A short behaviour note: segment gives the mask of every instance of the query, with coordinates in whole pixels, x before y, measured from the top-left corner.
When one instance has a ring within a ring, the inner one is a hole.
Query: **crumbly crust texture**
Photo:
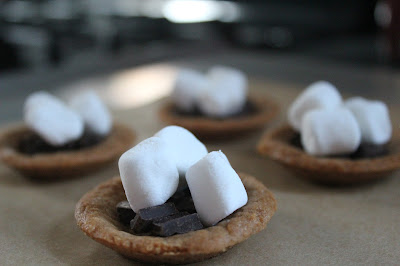
[[[240,136],[264,127],[269,122],[276,117],[279,112],[279,108],[277,103],[268,97],[257,95],[249,96],[249,101],[253,103],[257,110],[256,113],[245,116],[222,119],[213,119],[205,116],[199,117],[189,117],[175,113],[176,107],[172,102],[164,104],[159,111],[159,116],[162,121],[168,124],[181,126],[187,129],[200,138],[205,139],[218,139],[222,138]]]
[[[286,124],[266,132],[259,142],[257,148],[259,153],[272,159],[282,164],[300,176],[307,179],[321,183],[336,185],[348,185],[362,183],[380,179],[385,177],[400,168],[400,131],[393,132],[392,139],[388,146],[389,148],[389,153],[383,156],[369,159],[356,159],[332,157],[315,157],[306,153],[301,149],[290,144],[290,140],[294,137],[296,133],[289,125]]]
[[[119,157],[120,155],[132,146],[136,137],[132,129],[120,123],[114,123],[111,133],[106,138],[95,145],[78,150],[68,151],[63,151],[52,153],[45,153],[30,155],[19,152],[17,148],[20,141],[26,134],[31,134],[31,130],[24,125],[19,125],[8,129],[0,134],[0,158],[5,164],[27,176],[39,179],[55,180],[79,175],[96,170]]]
[[[276,210],[276,202],[272,193],[257,179],[245,173],[239,173],[248,194],[249,199],[247,204],[214,226],[184,234],[167,237],[139,236],[128,233],[126,228],[119,222],[115,206],[119,202],[126,199],[120,177],[115,177],[101,184],[83,196],[76,206],[75,217],[78,225],[84,233],[93,239],[127,257],[144,262],[157,263],[173,263],[177,264],[194,262],[213,257],[226,251],[233,246],[241,242],[265,228],[268,222]]]

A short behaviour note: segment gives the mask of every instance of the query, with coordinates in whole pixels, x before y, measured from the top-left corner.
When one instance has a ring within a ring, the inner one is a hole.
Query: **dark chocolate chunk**
[[[350,155],[350,158],[355,159],[368,158],[372,158],[387,155],[389,151],[387,145],[378,145],[374,144],[362,143],[356,151]]]
[[[169,200],[175,203],[180,200],[187,197],[191,197],[191,195],[190,191],[188,187],[185,187],[181,189],[176,191],[171,197]]]
[[[178,210],[181,212],[184,212],[195,213],[196,211],[190,191],[188,187],[185,187],[180,190],[176,192],[175,193],[168,201],[169,202],[173,202]]]
[[[179,181],[179,182],[176,192],[184,191],[188,189],[189,189],[188,185],[185,179],[183,182],[181,178]]]
[[[197,213],[193,213],[195,214],[192,214],[169,220],[165,222],[154,223],[153,228],[153,232],[155,235],[164,236],[164,237],[169,236],[176,234],[181,234],[201,229],[204,227],[200,221]]]
[[[194,203],[192,198],[189,196],[190,197],[185,197],[183,198],[179,201],[175,203],[177,209],[182,212],[195,213],[196,211]]]
[[[164,204],[151,207],[145,208],[139,210],[138,213],[142,219],[151,220],[162,217],[178,213],[178,211],[173,203],[164,203]]]
[[[133,231],[133,232],[138,234],[143,233],[145,233],[149,231],[151,227],[152,221],[150,220],[144,220],[138,215],[136,215],[133,220],[130,221],[130,227]]]
[[[130,226],[132,230],[136,233],[144,233],[150,230],[152,222],[156,219],[176,214],[179,212],[173,203],[168,202],[161,205],[146,208],[140,209],[134,219],[130,222]]]
[[[104,139],[104,136],[99,135],[90,130],[86,128],[83,135],[82,134],[81,138],[76,141],[75,140],[74,146],[73,148],[77,149],[81,148],[88,147],[95,145],[100,142]]]
[[[227,117],[232,118],[234,118],[247,116],[253,114],[257,112],[257,108],[254,103],[248,100],[247,100],[245,104],[241,110],[236,113],[232,114]],[[207,116],[197,107],[190,111],[185,111],[178,109],[175,110],[175,113],[178,115],[194,117],[198,117]],[[218,120],[226,119],[226,117],[224,118],[212,118],[215,119],[220,119]]]
[[[303,147],[301,141],[301,135],[298,133],[296,133],[290,140],[290,144],[298,148],[303,149]]]
[[[171,197],[167,203],[152,207],[140,209],[134,218],[130,220],[130,227],[135,234],[142,235],[148,235],[169,236],[175,234],[182,234],[190,231],[202,229],[203,227],[196,212],[190,192],[189,188],[187,186],[183,186]],[[119,209],[123,210],[125,207],[130,209],[127,201],[119,203]]]
[[[173,219],[188,215],[190,214],[187,212],[180,212],[172,215],[171,215],[158,218],[153,220],[152,224],[159,223],[163,223]]]
[[[117,207],[117,211],[120,221],[125,225],[129,225],[131,220],[134,219],[136,214],[131,208],[128,201],[121,201],[123,202],[119,202],[116,207]]]
[[[22,137],[20,141],[18,146],[18,150],[22,153],[29,154],[33,154],[43,152],[52,152],[54,151],[56,147],[50,145],[45,142],[41,137],[34,133],[30,133],[32,134],[27,134]]]

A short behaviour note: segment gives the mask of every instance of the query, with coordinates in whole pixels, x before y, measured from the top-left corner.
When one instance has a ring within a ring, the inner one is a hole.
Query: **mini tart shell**
[[[173,263],[178,264],[195,262],[210,258],[226,251],[233,246],[241,242],[265,228],[268,222],[276,210],[276,202],[272,193],[257,179],[247,174],[239,173],[248,195],[248,203],[214,226],[200,230],[168,237],[140,236],[128,233],[126,228],[119,222],[115,204],[126,199],[120,177],[115,177],[99,185],[82,197],[76,206],[75,217],[78,225],[85,234],[100,243],[129,258],[152,263]]]
[[[230,137],[240,136],[264,127],[269,122],[277,116],[279,112],[279,108],[276,102],[265,96],[252,95],[247,99],[253,103],[257,110],[254,114],[250,114],[245,116],[222,119],[215,119],[204,116],[194,117],[177,114],[175,104],[171,102],[164,105],[159,111],[159,116],[162,121],[168,124],[181,126],[187,129],[200,138],[207,139],[216,139]]]
[[[319,183],[337,185],[348,185],[362,183],[380,179],[385,177],[400,168],[400,132],[393,132],[392,139],[388,146],[389,150],[389,154],[384,156],[368,159],[357,159],[317,157],[308,154],[301,149],[292,145],[290,142],[296,133],[289,125],[284,125],[268,131],[260,140],[257,148],[259,153],[272,159],[284,165],[297,174],[302,177]]]
[[[78,150],[66,151],[62,151],[51,153],[41,153],[30,155],[19,152],[16,148],[23,137],[27,134],[31,134],[32,131],[24,125],[16,126],[8,129],[0,134],[0,159],[8,166],[15,169],[25,175],[40,179],[55,180],[67,177],[75,176],[96,170],[119,157],[124,152],[132,146],[136,137],[132,129],[119,123],[114,123],[113,127],[109,135],[104,139],[95,145]]]

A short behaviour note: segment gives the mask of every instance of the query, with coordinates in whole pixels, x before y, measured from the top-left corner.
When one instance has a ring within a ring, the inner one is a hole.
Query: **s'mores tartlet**
[[[309,86],[291,105],[288,112],[288,123],[267,131],[260,141],[257,147],[259,153],[285,165],[301,177],[320,183],[342,185],[362,183],[383,178],[400,168],[400,132],[396,130],[392,132],[389,110],[383,102],[369,100],[359,97],[354,97],[343,101],[341,96],[335,87],[327,82],[316,82]]]
[[[132,146],[135,139],[135,133],[127,126],[112,120],[109,112],[96,94],[90,91],[75,95],[68,104],[46,92],[40,91],[30,95],[25,102],[24,111],[25,125],[10,126],[0,133],[0,159],[7,165],[25,175],[36,178],[55,180],[66,177],[75,176],[93,171],[116,159],[128,148]]]
[[[186,128],[202,139],[228,138],[242,135],[264,127],[269,122],[277,116],[279,108],[277,104],[270,98],[262,95],[248,95],[248,83],[246,75],[239,70],[230,67],[220,66],[214,66],[205,74],[192,70],[186,69],[179,72],[176,79],[173,92],[170,98],[170,102],[166,104],[160,109],[159,114],[160,119],[168,124],[178,125]]]
[[[220,151],[208,153],[204,145],[188,131],[180,127],[172,126],[163,129],[154,136],[143,141],[123,154],[119,161],[120,176],[115,177],[99,185],[82,197],[76,206],[75,215],[78,225],[84,233],[96,241],[116,251],[126,257],[149,263],[169,263],[180,264],[201,261],[218,255],[264,229],[276,210],[276,202],[272,193],[257,179],[245,173],[237,173],[231,166],[226,156]],[[188,159],[189,150],[196,150]]]

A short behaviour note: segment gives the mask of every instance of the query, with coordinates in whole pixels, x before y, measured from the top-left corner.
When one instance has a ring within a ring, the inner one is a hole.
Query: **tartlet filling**
[[[62,151],[70,151],[79,150],[93,146],[99,143],[106,138],[105,136],[101,136],[94,133],[88,130],[85,130],[83,135],[77,140],[69,142],[61,146],[53,146],[47,142],[37,134],[33,132],[22,137],[17,147],[18,151],[24,154],[32,155],[37,154],[48,153],[52,153]]]
[[[236,118],[243,117],[255,114],[259,111],[257,107],[253,102],[248,99],[247,100],[243,107],[239,112],[233,113],[228,116],[223,118],[219,118],[213,117],[213,119],[219,120],[223,120],[229,118]],[[174,110],[174,114],[181,116],[194,117],[192,118],[201,117],[208,117],[205,113],[200,110],[200,108],[196,107],[192,110],[188,111],[185,111],[176,107]]]
[[[128,232],[137,235],[145,235],[166,237],[176,234],[181,234],[202,229],[204,228],[198,216],[188,187],[184,186],[183,188],[179,188],[171,198],[164,204],[141,209],[136,213],[132,210],[128,202],[128,201],[119,202],[116,207],[120,222],[129,228]]]
[[[347,158],[356,160],[359,159],[374,158],[384,156],[389,154],[389,149],[387,144],[380,144],[361,143],[358,148],[357,150],[350,154],[333,156],[333,157],[340,158]],[[299,133],[295,133],[295,135],[291,138],[290,143],[292,145],[304,151],[304,148],[301,142],[301,136]]]

